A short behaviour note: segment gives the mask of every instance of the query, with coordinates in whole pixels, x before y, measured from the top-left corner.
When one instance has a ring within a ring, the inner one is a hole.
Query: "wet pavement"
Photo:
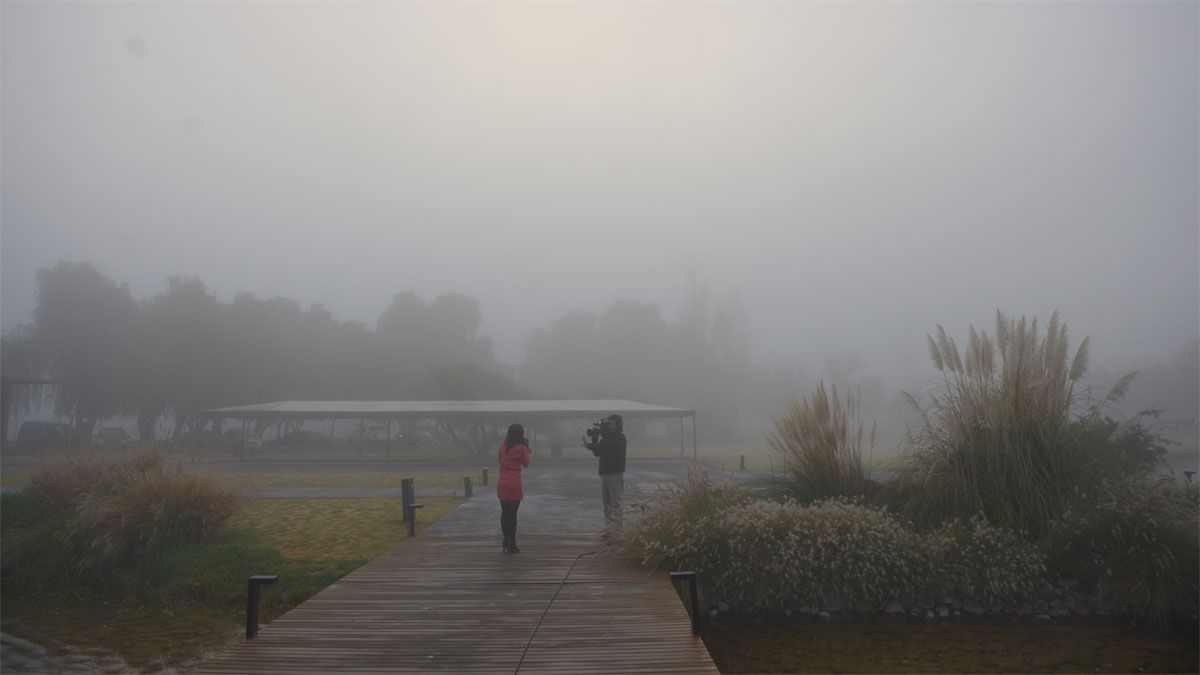
[[[524,498],[518,512],[518,532],[532,534],[582,533],[602,531],[604,524],[599,477],[594,463],[535,462],[523,474]],[[500,509],[493,485],[476,488],[474,498],[463,503],[425,531],[431,534],[499,534]],[[677,460],[630,460],[625,475],[626,502],[659,485],[668,484],[681,476],[688,463]],[[418,485],[418,498],[424,493]]]

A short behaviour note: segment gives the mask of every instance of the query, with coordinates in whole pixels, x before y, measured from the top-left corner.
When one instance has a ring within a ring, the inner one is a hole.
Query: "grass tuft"
[[[767,436],[768,443],[780,460],[784,475],[780,478],[771,478],[767,491],[802,500],[810,500],[841,496],[856,496],[868,492],[871,482],[862,456],[864,445],[864,428],[859,418],[860,399],[853,390],[840,398],[836,385],[828,391],[822,381],[812,393],[792,402],[785,413],[774,418],[774,431]],[[867,441],[868,448],[874,444],[875,430],[873,426]]]

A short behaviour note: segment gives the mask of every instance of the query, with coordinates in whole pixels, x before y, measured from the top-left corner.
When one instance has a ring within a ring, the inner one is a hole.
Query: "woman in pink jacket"
[[[498,450],[499,464],[499,478],[496,491],[502,507],[501,518],[501,525],[503,536],[503,549],[505,553],[517,553],[521,550],[516,545],[517,512],[523,497],[521,475],[522,469],[529,466],[531,459],[527,441],[524,437],[524,427],[519,424],[513,424],[508,427],[506,437]]]

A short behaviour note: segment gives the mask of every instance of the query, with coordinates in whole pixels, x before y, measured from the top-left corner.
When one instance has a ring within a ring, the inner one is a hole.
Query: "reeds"
[[[864,428],[859,418],[860,400],[855,391],[848,392],[844,398],[840,397],[836,385],[828,391],[822,381],[813,392],[792,402],[784,413],[773,418],[774,429],[766,439],[780,460],[784,475],[772,481],[771,490],[794,498],[806,500],[864,494],[869,484],[867,469],[863,462]],[[873,425],[867,440],[867,448],[874,445],[875,429]]]
[[[994,339],[985,332],[970,329],[965,352],[938,326],[937,337],[927,336],[931,359],[943,376],[940,386],[931,393],[929,406],[922,408],[910,394],[904,395],[921,414],[921,425],[910,431],[909,450],[899,476],[901,508],[918,522],[932,527],[944,520],[981,514],[989,521],[1037,537],[1045,533],[1048,521],[1060,511],[1072,488],[1093,478],[1093,463],[1085,448],[1070,440],[1070,422],[1078,402],[1074,386],[1087,371],[1089,343],[1086,337],[1070,358],[1067,328],[1055,311],[1043,333],[1036,319],[1012,319],[997,311]],[[1120,398],[1132,375],[1120,381],[1108,397]]]

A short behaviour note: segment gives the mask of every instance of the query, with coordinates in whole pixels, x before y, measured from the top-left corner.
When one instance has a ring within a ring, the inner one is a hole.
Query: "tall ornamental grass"
[[[932,527],[945,520],[981,514],[992,524],[1004,526],[1037,538],[1045,534],[1050,520],[1062,509],[1073,488],[1093,481],[1097,466],[1086,445],[1072,440],[1071,418],[1079,402],[1075,387],[1088,368],[1088,338],[1070,355],[1067,329],[1055,311],[1043,333],[1036,319],[1012,319],[997,311],[994,338],[971,327],[965,351],[938,326],[937,338],[927,337],[931,360],[944,377],[924,408],[911,395],[905,394],[921,414],[921,422],[911,434],[897,484],[901,510],[917,522]],[[1108,400],[1121,397],[1133,378],[1130,373],[1115,386]]]
[[[822,381],[813,392],[792,402],[784,413],[773,418],[774,430],[767,437],[768,443],[780,460],[783,476],[771,479],[763,485],[772,493],[803,500],[862,495],[867,492],[870,482],[863,458],[864,428],[859,418],[860,400],[854,391],[847,392],[844,398],[840,397],[836,385],[828,391]],[[875,430],[873,425],[867,440],[867,447],[874,446]]]
[[[20,517],[5,527],[6,563],[45,557],[56,549],[55,559],[83,577],[93,576],[115,565],[126,563],[147,552],[208,539],[241,505],[238,492],[219,486],[210,476],[189,472],[179,465],[167,466],[160,452],[142,452],[123,459],[113,460],[83,457],[66,457],[45,464],[33,478],[21,499],[8,502],[18,506]]]

